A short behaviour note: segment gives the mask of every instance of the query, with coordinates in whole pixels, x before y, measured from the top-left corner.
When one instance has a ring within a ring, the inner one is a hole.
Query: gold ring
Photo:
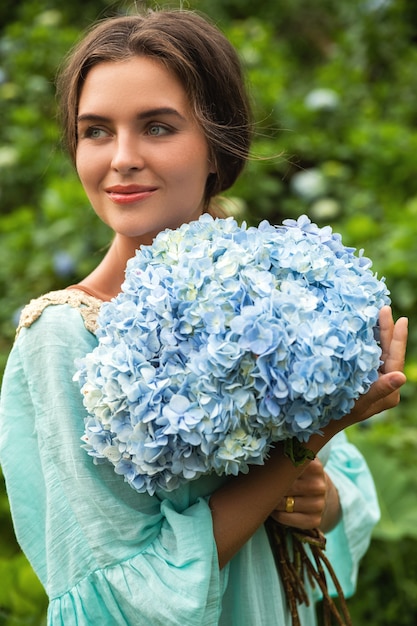
[[[288,513],[292,513],[294,512],[294,508],[295,500],[293,497],[289,496],[285,498],[285,511]]]

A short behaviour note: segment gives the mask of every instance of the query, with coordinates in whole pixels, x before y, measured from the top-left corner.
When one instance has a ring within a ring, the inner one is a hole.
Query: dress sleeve
[[[331,442],[330,453],[325,469],[338,491],[342,510],[342,517],[340,522],[331,532],[326,535],[326,555],[329,559],[347,598],[355,593],[359,564],[369,545],[373,528],[380,518],[380,512],[374,483],[369,469],[362,455],[354,445],[349,442],[344,432],[337,435]],[[336,594],[333,584],[328,586],[331,593]]]
[[[22,328],[9,358],[2,387],[0,418],[0,460],[5,478],[17,538],[49,595],[48,625],[52,626],[121,625],[184,626],[218,625],[223,590],[226,583],[227,567],[220,572],[207,497],[184,493],[173,498],[138,494],[117,475],[109,464],[96,465],[81,447],[85,412],[77,382],[73,382],[74,361],[95,347],[97,338],[85,328],[80,312],[67,305],[47,306],[37,321],[27,328]]]

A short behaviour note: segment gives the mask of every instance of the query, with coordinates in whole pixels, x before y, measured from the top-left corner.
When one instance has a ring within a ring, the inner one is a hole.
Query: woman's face
[[[88,74],[80,95],[78,118],[78,142],[76,154],[77,171],[89,199],[98,216],[120,236],[134,239],[135,246],[150,243],[160,230],[177,227],[184,223],[198,218],[203,211],[205,186],[208,175],[214,171],[209,162],[209,149],[202,130],[193,117],[186,93],[175,75],[154,59],[138,56],[122,62],[104,62],[93,67]]]

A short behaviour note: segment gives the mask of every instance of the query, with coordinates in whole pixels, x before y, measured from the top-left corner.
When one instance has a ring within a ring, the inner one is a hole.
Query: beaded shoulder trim
[[[16,337],[22,328],[28,328],[39,318],[47,306],[67,304],[74,308],[79,310],[87,330],[94,334],[97,328],[97,319],[100,308],[103,302],[99,299],[93,296],[87,294],[80,290],[72,289],[64,290],[52,291],[37,298],[33,299],[26,305],[22,311],[16,333]]]

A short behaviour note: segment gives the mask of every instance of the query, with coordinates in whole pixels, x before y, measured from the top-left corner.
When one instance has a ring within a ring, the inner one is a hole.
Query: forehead
[[[133,104],[146,106],[150,103],[157,101],[159,106],[167,105],[179,107],[184,111],[190,108],[190,103],[185,90],[175,72],[156,59],[144,56],[137,56],[121,61],[108,61],[97,64],[89,71],[81,88],[78,105],[80,110],[90,106],[121,105],[126,107]]]

